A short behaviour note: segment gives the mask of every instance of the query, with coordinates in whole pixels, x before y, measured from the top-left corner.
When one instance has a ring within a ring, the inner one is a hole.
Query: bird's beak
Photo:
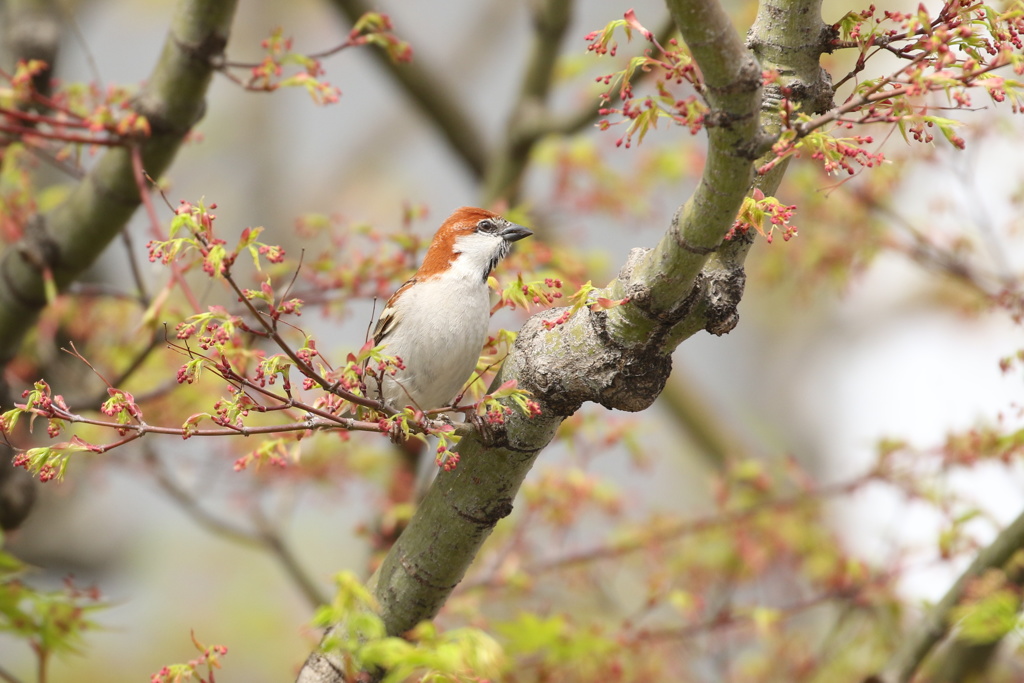
[[[512,242],[517,241],[532,235],[532,231],[522,226],[511,223],[500,233],[503,239],[507,242]]]

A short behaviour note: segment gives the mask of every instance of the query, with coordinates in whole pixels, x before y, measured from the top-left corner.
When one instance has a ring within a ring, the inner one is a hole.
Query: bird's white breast
[[[406,369],[398,371],[394,378],[384,379],[384,399],[397,409],[411,404],[423,410],[446,406],[459,394],[474,371],[488,329],[490,309],[489,289],[479,276],[468,278],[455,267],[448,271],[418,282],[403,293],[395,303],[396,331],[387,338],[384,354],[401,357]]]

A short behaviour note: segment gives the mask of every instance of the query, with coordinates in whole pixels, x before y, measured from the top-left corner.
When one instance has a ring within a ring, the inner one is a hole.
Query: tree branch
[[[141,201],[133,176],[131,151],[124,147],[108,150],[63,203],[27,227],[23,238],[0,254],[0,366],[5,365],[16,353],[19,343],[47,302],[45,281],[50,273],[57,288],[63,289],[76,279],[120,232]],[[233,0],[183,0],[179,6],[157,66],[134,102],[134,109],[149,120],[153,135],[139,142],[146,171],[155,178],[161,175],[171,163],[183,139],[203,114],[204,99],[215,61],[222,55],[237,1]]]
[[[459,99],[451,96],[451,89],[437,79],[438,70],[426,64],[421,56],[416,56],[412,62],[400,64],[394,63],[382,50],[371,50],[370,53],[390,75],[408,97],[413,100],[449,143],[460,159],[476,180],[483,177],[486,164],[486,148],[483,141],[483,137],[475,123],[464,109],[459,106]],[[354,24],[362,15],[373,10],[364,0],[332,0],[334,5]]]
[[[765,89],[763,109],[761,118],[765,133],[773,137],[781,130],[781,118],[776,106],[785,90],[787,98],[796,103],[805,111],[820,113],[832,108],[832,89],[829,75],[819,65],[820,55],[829,51],[834,30],[821,20],[822,0],[760,0],[757,16],[748,36],[747,44],[757,59],[763,71],[774,71],[780,74],[778,81]],[[719,329],[728,330],[735,324],[735,306],[743,285],[743,264],[754,241],[752,234],[738,236],[722,245],[711,258],[704,271],[705,279],[701,284],[709,290],[713,316],[707,330],[717,333]],[[766,195],[774,196],[789,164],[788,158],[754,179],[754,186]],[[672,344],[676,337],[690,335],[694,324],[683,321],[667,341]],[[776,157],[770,150],[763,150],[764,154],[754,165],[759,168]]]
[[[931,651],[948,633],[950,613],[959,604],[971,582],[989,569],[1003,567],[1017,551],[1024,548],[1024,511],[1012,523],[1003,530],[991,544],[979,552],[975,559],[912,633],[902,641],[902,646],[892,657],[881,675],[868,678],[870,683],[905,683],[911,680]]]
[[[509,121],[504,145],[491,157],[483,193],[483,205],[489,205],[501,199],[514,201],[534,147],[546,135],[573,135],[596,121],[600,109],[609,104],[596,98],[588,105],[571,114],[556,116],[547,107],[553,73],[557,64],[558,48],[570,20],[571,0],[547,0],[538,5],[535,14],[536,30],[527,68],[523,78],[520,96]],[[660,42],[666,42],[676,30],[672,17],[667,17],[660,29],[654,33]],[[638,84],[647,78],[651,72],[640,71],[634,79],[634,84]],[[620,97],[616,91],[608,102],[616,102]]]
[[[670,380],[659,397],[658,407],[671,413],[670,423],[677,426],[691,440],[705,464],[718,471],[725,471],[729,463],[748,457],[752,450],[738,433],[727,412],[709,402],[703,388],[693,377],[682,375],[680,369],[676,367]],[[687,452],[682,458],[690,457]]]
[[[753,181],[753,161],[764,152],[769,140],[761,131],[761,67],[740,39],[724,9],[714,1],[669,0],[669,9],[702,73],[710,111],[706,119],[709,143],[706,165],[693,196],[676,211],[669,229],[653,250],[635,254],[617,279],[608,288],[610,299],[629,297],[629,305],[612,308],[608,313],[609,334],[638,345],[666,326],[677,326],[688,318],[690,322],[674,334],[661,334],[659,352],[670,352],[682,341],[703,327],[718,335],[730,331],[738,320],[734,310],[742,293],[743,279],[741,262],[724,280],[721,293],[706,287],[707,275],[698,283],[696,279],[729,230]],[[704,323],[695,328],[694,321]]]
[[[519,95],[511,110],[505,139],[501,148],[493,154],[487,167],[483,190],[483,205],[490,205],[499,199],[514,200],[530,153],[537,140],[538,121],[543,121],[547,114],[547,102],[562,40],[571,18],[572,0],[536,0],[532,3],[533,34],[525,71],[522,78]]]
[[[802,506],[815,505],[828,499],[853,494],[879,478],[878,472],[869,472],[852,479],[824,485],[792,495],[773,499],[767,499],[747,507],[722,511],[710,515],[692,518],[677,522],[658,530],[557,557],[527,564],[522,567],[522,573],[531,577],[615,558],[620,558],[649,549],[651,545],[672,542],[687,536],[711,530],[740,524],[766,512],[779,512],[798,509]],[[465,591],[494,586],[494,581],[489,578],[481,578],[471,582],[462,583],[459,591]]]

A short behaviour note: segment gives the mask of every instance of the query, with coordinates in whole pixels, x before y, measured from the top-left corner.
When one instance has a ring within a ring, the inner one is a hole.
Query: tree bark
[[[0,368],[16,355],[21,341],[47,303],[43,273],[49,269],[60,290],[72,283],[122,230],[141,201],[132,166],[131,150],[126,147],[110,148],[60,205],[26,226],[23,238],[0,253]],[[216,64],[223,54],[237,0],[183,0],[179,5],[157,66],[134,101],[134,110],[148,118],[153,135],[138,142],[145,171],[156,179],[169,167],[184,138],[204,113],[204,98]]]

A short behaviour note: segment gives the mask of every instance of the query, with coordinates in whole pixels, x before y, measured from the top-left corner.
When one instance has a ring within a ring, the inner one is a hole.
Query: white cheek
[[[505,241],[500,236],[481,233],[474,233],[469,235],[463,235],[456,239],[454,249],[459,255],[451,265],[450,273],[459,277],[466,277],[482,281],[486,279],[486,271],[496,255],[501,253]]]

